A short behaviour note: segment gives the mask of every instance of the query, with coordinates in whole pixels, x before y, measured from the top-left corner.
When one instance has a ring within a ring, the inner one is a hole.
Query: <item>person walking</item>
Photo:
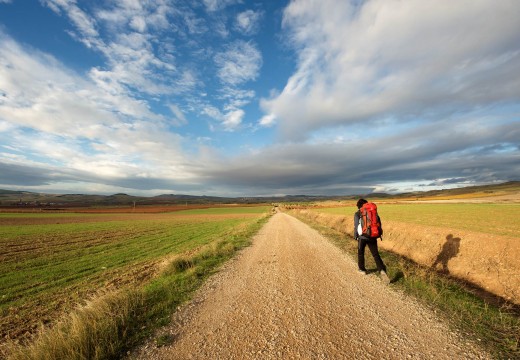
[[[377,238],[375,237],[368,237],[362,234],[360,230],[360,224],[361,212],[360,210],[368,201],[362,198],[357,201],[357,205],[358,211],[354,215],[354,237],[358,242],[358,264],[359,272],[367,275],[367,271],[365,265],[365,249],[367,245],[375,261],[376,265],[381,277],[384,281],[389,282],[389,279],[386,273],[387,269],[378,251]],[[379,224],[381,221],[378,216]]]

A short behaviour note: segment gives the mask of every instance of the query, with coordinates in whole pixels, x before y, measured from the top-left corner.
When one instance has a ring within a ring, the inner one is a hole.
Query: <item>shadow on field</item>
[[[399,281],[400,279],[404,278],[404,273],[402,271],[398,271],[395,275],[390,281],[390,283],[395,283]]]
[[[436,268],[440,263],[442,266],[442,270],[439,270],[446,274],[450,273],[448,266],[448,261],[455,257],[456,257],[460,250],[460,244],[461,238],[455,237],[451,234],[446,235],[446,241],[443,245],[441,251],[434,262],[431,266],[432,269],[436,269]]]

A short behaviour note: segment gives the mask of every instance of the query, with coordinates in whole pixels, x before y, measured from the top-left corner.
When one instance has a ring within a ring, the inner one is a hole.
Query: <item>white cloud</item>
[[[67,0],[42,0],[42,3],[46,5],[59,15],[63,11],[79,31],[83,41],[88,47],[92,46],[99,34],[96,28],[95,20],[90,17],[79,7],[77,5],[75,1]]]
[[[215,28],[214,32],[215,31],[218,34],[224,39],[228,38],[229,34],[230,36],[230,32],[228,29],[226,24],[225,19],[221,19],[223,20],[217,20],[214,26]]]
[[[188,123],[184,114],[181,110],[178,105],[173,104],[172,103],[169,107],[172,113],[175,115],[174,122],[177,125],[183,125]]]
[[[520,78],[509,75],[520,72],[520,43],[518,43],[520,3],[512,1],[462,0],[448,4],[418,0],[400,1],[377,0],[355,4],[345,1],[326,0],[322,1],[303,0],[291,2],[285,10],[283,24],[298,55],[298,66],[280,95],[263,101],[262,106],[266,113],[277,114],[279,126],[286,136],[296,138],[304,136],[309,132],[322,127],[353,123],[383,116],[395,115],[403,119],[420,113],[440,111],[460,111],[504,101],[516,102],[520,97]]]
[[[203,2],[206,7],[207,11],[212,12],[226,8],[226,7],[236,3],[238,3],[242,0],[203,0]]]
[[[228,103],[224,106],[224,110],[237,109],[245,106],[251,102],[255,97],[256,93],[252,90],[244,90],[229,86],[226,86],[221,89],[221,93],[219,99],[226,101]]]
[[[259,29],[259,23],[262,16],[262,12],[258,11],[250,10],[246,10],[246,11],[239,13],[236,18],[235,27],[237,30],[247,35],[251,35],[257,33]]]
[[[124,32],[128,30],[127,26],[131,29],[141,32],[143,32],[149,28],[156,30],[165,30],[169,25],[168,16],[172,14],[174,10],[166,1],[160,0],[150,2],[128,1],[119,1],[106,4],[104,8],[99,8],[95,11],[94,18],[108,28],[109,32],[113,33]]]
[[[8,131],[13,129],[15,127],[12,124],[6,121],[1,121],[0,119],[0,132],[8,132]]]
[[[262,63],[262,57],[260,52],[252,43],[238,40],[227,46],[226,51],[218,53],[215,57],[214,60],[218,68],[218,76],[223,83],[231,85],[238,85],[256,79],[259,73]]]
[[[65,66],[50,56],[22,48],[8,37],[0,34],[0,88],[4,95],[0,103],[0,126],[11,134],[4,142],[4,146],[18,145],[25,155],[61,165],[69,171],[91,172],[99,177],[125,177],[140,173],[154,174],[166,179],[189,178],[185,164],[185,154],[181,151],[182,137],[170,131],[167,119],[163,116],[152,112],[145,101],[132,98],[115,87],[99,87],[97,83],[66,70]],[[187,121],[179,108],[174,105],[170,108],[179,122]],[[91,75],[91,79],[98,79],[99,75]]]
[[[276,116],[273,114],[269,114],[262,117],[259,122],[259,125],[263,127],[270,127],[275,125],[276,121]]]
[[[134,29],[134,30],[142,33],[146,31],[147,27],[147,25],[145,19],[141,16],[137,16],[133,17],[129,24],[132,29]]]
[[[204,20],[196,15],[195,13],[190,11],[191,12],[187,12],[183,13],[183,19],[186,26],[190,35],[200,35],[207,32],[209,28],[207,28]]]
[[[244,118],[245,113],[242,109],[239,109],[231,111],[225,115],[223,123],[224,128],[228,131],[231,131],[237,128],[242,122],[243,116]]]
[[[221,1],[217,0],[203,0],[204,3],[208,11],[213,11],[217,10]]]
[[[78,32],[73,36],[90,48],[95,49],[107,58],[107,67],[103,69],[99,68],[98,73],[103,75],[97,79],[98,83],[107,80],[112,88],[114,83],[118,83],[128,91],[140,92],[154,95],[176,93],[187,88],[175,86],[177,82],[183,82],[183,72],[179,71],[173,62],[174,58],[168,50],[169,46],[160,46],[160,52],[156,50],[154,44],[158,42],[159,36],[168,25],[167,15],[173,12],[172,8],[161,1],[141,5],[141,2],[127,1],[110,4],[111,8],[99,9],[90,13],[81,9],[76,3],[56,0],[46,0],[45,4],[59,14],[63,12],[71,21]]]
[[[194,90],[204,88],[207,78],[201,69],[208,66],[204,62],[213,60],[218,68],[210,75],[219,77],[224,87],[217,91],[217,100],[226,102],[221,107],[223,112],[227,114],[237,110],[249,103],[254,96],[254,91],[237,88],[258,76],[262,61],[261,54],[252,42],[236,41],[225,46],[223,51],[216,54],[213,49],[204,43],[204,36],[215,36],[209,32],[209,25],[216,33],[225,31],[225,23],[220,16],[211,15],[217,20],[211,21],[202,17],[190,6],[175,6],[166,1],[148,2],[125,1],[99,5],[94,9],[87,8],[83,11],[73,2],[63,2],[59,0],[47,0],[46,4],[58,13],[64,13],[71,20],[77,13],[97,30],[97,33],[89,32],[73,21],[77,31],[76,38],[100,52],[107,60],[105,65],[91,69],[89,75],[96,85],[113,95],[124,94],[131,97],[177,95],[184,94],[184,109],[195,109],[200,102],[196,97],[200,97],[200,93]],[[221,10],[236,2],[232,1],[206,1],[208,11]],[[179,64],[176,57],[180,52],[179,47],[184,53],[181,57],[192,51],[191,58]],[[249,28],[253,28],[257,13],[248,12]],[[217,119],[222,124],[227,121],[225,115],[220,114]],[[224,128],[229,129],[231,123],[227,122]],[[217,118],[214,111],[211,116]]]
[[[237,129],[242,123],[243,119],[245,115],[245,111],[241,109],[231,106],[226,107],[223,112],[216,108],[210,105],[207,105],[203,108],[202,113],[217,121],[225,131],[233,131]],[[212,126],[212,131],[217,129]]]
[[[202,112],[204,114],[216,120],[217,120],[221,121],[223,118],[223,116],[219,109],[215,107],[210,105],[207,105],[203,107]]]

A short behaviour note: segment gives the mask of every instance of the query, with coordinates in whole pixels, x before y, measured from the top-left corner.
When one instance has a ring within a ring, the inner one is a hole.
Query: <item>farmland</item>
[[[423,203],[413,204],[404,204],[378,203],[378,211],[383,221],[393,221],[428,226],[432,226],[457,229],[464,231],[473,231],[490,234],[511,236],[520,238],[520,204],[470,204],[460,203],[448,204],[444,203],[434,204],[427,204]],[[350,219],[356,209],[353,204],[351,207],[324,208],[313,210],[313,211],[346,216]]]
[[[28,336],[44,324],[51,324],[60,316],[100,293],[130,285],[141,285],[158,273],[166,260],[179,254],[189,254],[204,246],[235,235],[257,223],[271,208],[264,206],[252,207],[226,207],[180,211],[169,213],[80,214],[76,213],[0,213],[0,312],[2,319],[0,334],[3,339],[14,339]]]

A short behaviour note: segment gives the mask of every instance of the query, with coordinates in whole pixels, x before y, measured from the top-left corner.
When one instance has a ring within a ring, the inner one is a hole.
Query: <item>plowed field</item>
[[[268,207],[226,208],[183,211],[172,213],[148,214],[144,213],[128,214],[109,214],[39,213],[23,214],[0,213],[0,317],[0,339],[21,339],[30,337],[41,325],[53,323],[58,317],[100,292],[120,287],[127,284],[141,284],[156,273],[165,257],[191,252],[202,246],[232,234],[235,229],[251,224],[268,211]]]

